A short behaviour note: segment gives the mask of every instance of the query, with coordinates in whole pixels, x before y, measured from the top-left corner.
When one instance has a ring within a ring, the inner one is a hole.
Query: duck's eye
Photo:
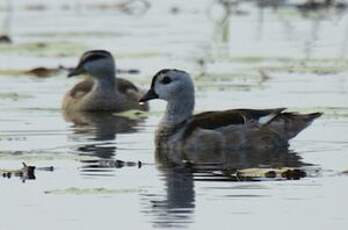
[[[168,84],[172,81],[170,77],[166,76],[162,78],[161,83],[164,84]]]

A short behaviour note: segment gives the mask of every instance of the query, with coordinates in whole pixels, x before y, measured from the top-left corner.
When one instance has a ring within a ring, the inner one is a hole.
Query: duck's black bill
[[[144,102],[155,99],[159,98],[156,92],[152,89],[151,89],[138,101],[140,102]]]
[[[82,68],[76,67],[78,68],[73,69],[68,73],[67,77],[71,78],[69,77],[71,77],[80,75],[85,73],[84,69]]]

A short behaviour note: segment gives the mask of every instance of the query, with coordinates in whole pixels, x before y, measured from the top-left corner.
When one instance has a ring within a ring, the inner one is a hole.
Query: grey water
[[[347,12],[333,8],[311,11],[304,11],[292,5],[300,1],[286,1],[282,6],[261,8],[253,1],[239,1],[228,8],[219,1],[210,0],[174,1],[129,1],[95,1],[29,1],[0,1],[0,16],[2,33],[11,35],[12,44],[0,44],[0,172],[21,169],[23,162],[37,167],[34,177],[13,174],[11,178],[0,177],[0,230],[28,229],[148,229],[159,228],[212,229],[253,228],[266,229],[346,229],[348,222],[345,203],[348,186],[348,102],[348,60],[347,56],[348,26]],[[240,178],[226,173],[218,167],[207,165],[200,168],[169,168],[155,157],[154,132],[166,105],[160,101],[151,102],[151,113],[139,115],[133,111],[121,114],[79,115],[75,117],[65,117],[60,109],[62,97],[79,79],[66,79],[66,71],[60,69],[46,77],[29,76],[26,71],[37,67],[56,68],[60,66],[73,67],[82,53],[89,49],[108,49],[114,54],[118,69],[139,69],[139,74],[120,73],[119,77],[127,78],[144,88],[149,88],[152,75],[162,68],[184,69],[193,75],[196,86],[196,112],[234,108],[260,108],[287,107],[289,111],[310,112],[320,111],[325,114],[291,141],[288,151],[271,152],[261,156],[256,154],[239,155],[231,161],[232,166],[252,169],[275,168],[299,168],[306,171],[305,178]]]

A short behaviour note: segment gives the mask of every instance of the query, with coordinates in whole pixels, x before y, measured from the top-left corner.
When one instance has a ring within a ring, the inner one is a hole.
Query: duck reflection
[[[272,174],[272,178],[277,179],[299,179],[306,175],[303,168],[311,165],[306,163],[302,162],[302,158],[295,152],[292,151],[287,148],[281,148],[264,151],[259,150],[243,150],[237,151],[233,150],[229,150],[218,152],[202,151],[193,155],[189,153],[176,153],[170,148],[165,148],[162,143],[156,150],[156,158],[158,163],[166,167],[189,167],[195,175],[197,173],[202,173],[210,178],[216,176],[220,177],[224,176],[226,180],[236,180],[236,173],[240,174],[238,180],[261,180],[264,178],[269,178]],[[252,175],[249,175],[245,172],[252,172]],[[253,172],[249,170],[253,168]],[[217,171],[221,173],[216,174]]]
[[[138,129],[138,125],[144,121],[144,118],[135,119],[131,119],[121,116],[117,116],[110,112],[64,112],[63,115],[66,121],[73,123],[73,134],[69,138],[76,143],[83,143],[76,148],[80,155],[93,156],[99,158],[94,160],[80,160],[83,164],[81,171],[88,174],[93,175],[97,172],[103,172],[105,175],[111,175],[105,173],[113,171],[111,168],[119,168],[127,166],[135,166],[140,167],[141,163],[139,162],[126,162],[119,160],[115,160],[116,152],[117,148],[115,142],[117,134],[135,133]]]
[[[153,218],[151,221],[155,227],[163,228],[172,227],[187,227],[193,222],[195,207],[195,182],[224,182],[228,183],[236,181],[251,181],[267,179],[299,179],[305,176],[303,168],[310,165],[303,162],[300,156],[287,148],[263,152],[251,151],[240,151],[236,152],[230,151],[223,154],[216,154],[209,152],[202,152],[201,154],[190,157],[189,153],[172,153],[167,152],[169,148],[164,148],[163,144],[156,149],[156,159],[165,187],[163,193],[143,194],[143,202],[146,204],[145,213]],[[172,161],[170,157],[174,154],[181,156],[181,163]],[[280,178],[276,176],[278,171],[283,169]]]
[[[193,214],[195,207],[195,195],[193,174],[189,168],[179,167],[164,167],[160,166],[161,178],[164,182],[164,193],[146,194],[142,194],[142,200],[145,206],[144,213],[154,218],[151,221],[155,227],[162,228],[177,227],[185,227],[193,222]]]
[[[114,140],[117,133],[133,133],[137,131],[137,125],[145,119],[130,119],[126,117],[114,115],[113,113],[109,112],[64,112],[63,114],[65,120],[74,124],[74,135],[71,139],[77,139],[81,137],[86,138],[90,140],[101,141]]]

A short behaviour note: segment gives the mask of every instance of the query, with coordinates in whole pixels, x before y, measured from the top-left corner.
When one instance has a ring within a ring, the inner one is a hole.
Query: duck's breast
[[[82,105],[85,97],[90,93],[93,87],[93,81],[91,80],[83,80],[75,85],[75,86],[66,93],[63,98],[62,109],[68,111],[76,111],[81,110]]]

